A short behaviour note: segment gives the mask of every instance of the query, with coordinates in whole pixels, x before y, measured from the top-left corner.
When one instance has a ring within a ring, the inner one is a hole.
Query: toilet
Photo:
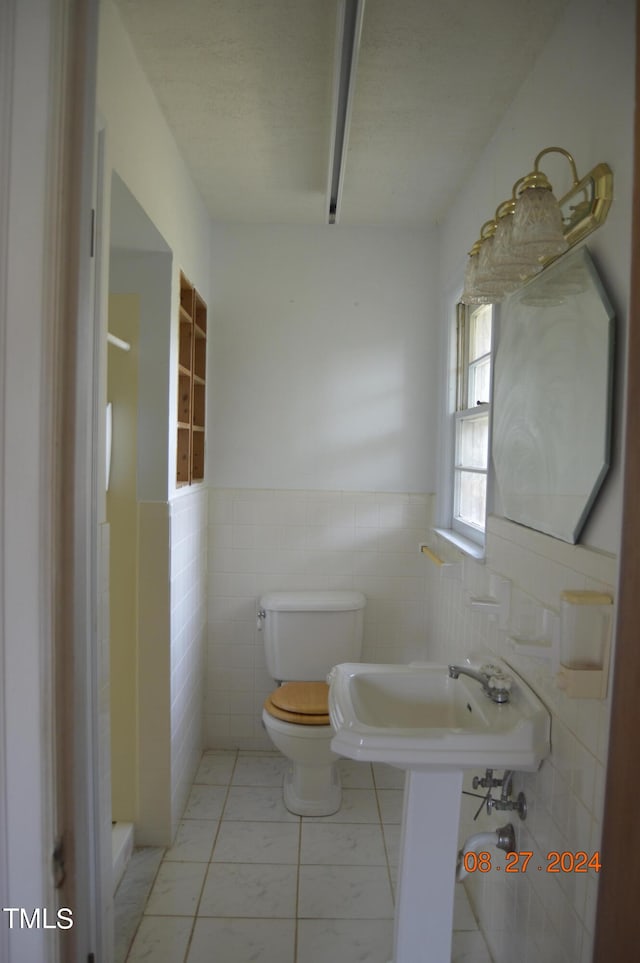
[[[271,592],[259,600],[259,625],[263,631],[267,670],[279,685],[264,701],[262,720],[271,740],[290,763],[284,782],[284,801],[288,810],[297,815],[310,816],[330,815],[340,809],[342,793],[336,763],[339,757],[330,748],[333,731],[329,717],[327,675],[336,663],[360,661],[362,645],[365,599],[363,593],[352,591]]]

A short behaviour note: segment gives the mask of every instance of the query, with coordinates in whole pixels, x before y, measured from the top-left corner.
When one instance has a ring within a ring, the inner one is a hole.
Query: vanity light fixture
[[[497,303],[511,293],[603,223],[606,218],[612,199],[613,176],[608,164],[600,163],[580,180],[572,154],[560,147],[547,147],[536,156],[532,171],[514,183],[511,198],[499,204],[493,219],[482,225],[479,238],[470,250],[466,269],[462,301],[467,304]],[[557,201],[548,177],[539,167],[541,159],[548,153],[559,153],[567,159],[571,170],[572,188]]]
[[[361,37],[365,0],[340,0],[338,5],[331,127],[331,134],[327,196],[327,224],[338,224],[346,161],[346,156],[358,58]]]

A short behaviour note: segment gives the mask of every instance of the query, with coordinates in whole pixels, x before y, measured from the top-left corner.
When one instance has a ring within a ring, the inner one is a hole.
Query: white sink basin
[[[329,707],[335,734],[331,744],[334,751],[351,759],[384,762],[407,770],[405,785],[394,929],[394,963],[445,963],[450,960],[457,844],[463,769],[476,768],[481,774],[486,768],[535,771],[550,750],[550,716],[542,703],[508,665],[491,658],[497,669],[488,674],[487,686],[496,698],[509,699],[499,704],[486,694],[481,682],[463,675],[451,679],[448,665],[418,663],[410,665],[340,664],[330,672]],[[480,665],[464,665],[475,671]],[[512,678],[505,683],[504,672]]]
[[[452,769],[499,768],[535,771],[549,751],[550,719],[548,711],[529,687],[506,664],[491,660],[513,679],[508,702],[499,705],[492,701],[479,682],[466,676],[450,679],[447,665],[428,663],[394,665],[346,663],[336,666],[330,675],[329,708],[335,735],[331,745],[335,752],[350,758],[388,763],[401,768],[443,767]]]

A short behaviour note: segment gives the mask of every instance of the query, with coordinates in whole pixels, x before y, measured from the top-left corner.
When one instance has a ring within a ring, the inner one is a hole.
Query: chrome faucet
[[[479,671],[462,666],[454,665],[449,665],[448,670],[450,678],[456,679],[461,675],[467,676],[478,682],[487,696],[494,702],[501,704],[509,702],[512,678],[499,667],[491,664],[487,664],[480,667]]]

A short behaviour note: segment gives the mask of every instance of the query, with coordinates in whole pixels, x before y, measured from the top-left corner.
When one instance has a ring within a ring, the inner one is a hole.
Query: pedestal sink
[[[493,658],[490,666],[465,663],[460,672],[483,673],[483,678],[508,677],[504,689],[506,702],[495,702],[487,693],[490,687],[463,673],[452,679],[447,665],[428,663],[393,665],[347,663],[336,666],[330,674],[329,714],[335,731],[332,748],[341,755],[352,759],[383,762],[406,770],[399,871],[394,930],[394,963],[450,963],[456,860],[463,771],[472,768],[482,771],[487,768],[535,771],[550,750],[550,715],[533,691],[504,663]]]

